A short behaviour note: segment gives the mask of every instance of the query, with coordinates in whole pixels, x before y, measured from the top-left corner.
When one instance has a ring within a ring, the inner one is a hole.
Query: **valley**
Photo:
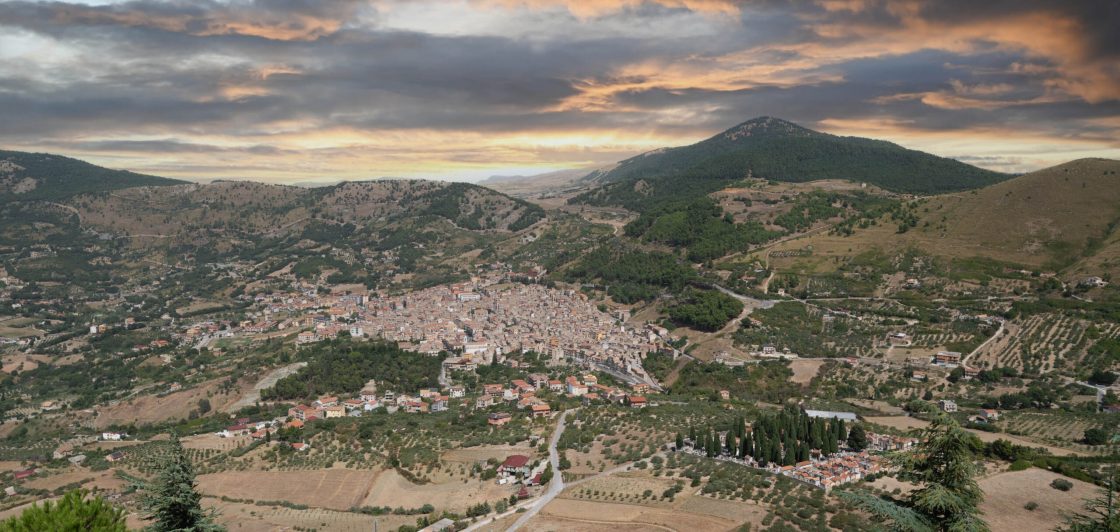
[[[0,506],[8,515],[79,486],[98,490],[128,510],[130,526],[142,525],[133,484],[152,478],[175,451],[174,434],[197,473],[202,502],[230,529],[419,529],[447,519],[470,530],[621,529],[861,530],[880,523],[857,498],[904,495],[905,478],[893,462],[942,423],[959,424],[971,443],[993,530],[1051,526],[1106,478],[1120,451],[1120,290],[1115,286],[1120,162],[1087,158],[1020,176],[1000,174],[877,141],[823,134],[763,116],[693,146],[664,150],[591,172],[493,180],[485,186],[422,180],[374,180],[308,188],[228,180],[199,185],[86,167],[73,160],[0,151],[8,184],[0,211],[0,345],[4,360],[0,391],[0,458],[13,465],[0,475],[11,490]],[[1078,483],[1051,506],[1048,483],[1061,476]],[[1034,486],[1014,497],[1002,493],[1011,477]],[[101,187],[70,185],[87,170]]]

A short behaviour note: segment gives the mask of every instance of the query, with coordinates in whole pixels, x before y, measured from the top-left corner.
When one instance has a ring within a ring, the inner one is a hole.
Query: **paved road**
[[[549,461],[552,466],[553,476],[546,491],[520,517],[506,532],[514,532],[524,525],[552,500],[563,491],[564,487],[563,475],[559,468],[559,454],[557,448],[558,442],[566,427],[566,415],[575,410],[567,410],[560,415],[557,426],[549,442]]]

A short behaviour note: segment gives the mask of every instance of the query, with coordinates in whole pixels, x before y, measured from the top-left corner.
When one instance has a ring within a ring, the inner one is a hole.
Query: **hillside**
[[[439,282],[461,276],[464,264],[505,241],[519,242],[518,233],[530,228],[538,233],[550,227],[544,210],[533,204],[472,184],[415,180],[384,180],[340,183],[332,186],[308,188],[241,181],[220,181],[207,184],[188,183],[104,170],[72,159],[37,156],[66,162],[73,169],[64,176],[72,182],[103,182],[104,187],[78,187],[81,191],[63,199],[58,184],[65,180],[47,180],[45,188],[29,188],[20,194],[26,201],[0,201],[0,249],[24,251],[3,266],[22,279],[41,281],[65,280],[91,288],[104,285],[109,279],[152,264],[185,268],[252,260],[264,273],[291,268],[301,278],[331,277],[332,282],[362,283],[368,286]],[[538,258],[544,253],[534,247],[524,253]],[[144,186],[121,187],[134,177]],[[206,285],[220,291],[228,280]]]
[[[813,257],[796,260],[803,267],[816,263],[829,263],[831,255],[850,257],[874,249],[887,251],[914,248],[935,256],[960,259],[978,257],[1040,269],[1069,270],[1093,275],[1120,270],[1120,241],[1116,230],[1120,220],[1120,161],[1103,159],[1082,159],[1027,174],[976,191],[940,195],[924,199],[913,205],[910,227],[902,233],[893,221],[859,229],[851,235],[823,234],[785,244],[775,249],[800,249],[812,245]]]
[[[668,197],[711,192],[734,180],[749,177],[796,183],[820,180],[839,179],[867,183],[894,192],[920,194],[932,194],[978,188],[1004,180],[1010,176],[964,164],[958,161],[904,148],[890,142],[854,137],[843,137],[813,131],[777,118],[761,117],[743,123],[706,140],[689,146],[653,151],[621,162],[615,168],[587,176],[587,180],[605,183],[603,187],[577,197],[574,201],[578,203],[623,205],[632,208],[644,208]]]
[[[186,183],[184,181],[104,168],[79,160],[52,154],[9,151],[0,150],[0,201],[19,200],[53,200],[85,193],[103,192],[138,186],[162,186]]]
[[[227,230],[244,235],[261,234],[278,235],[318,223],[332,225],[380,223],[416,218],[441,218],[462,229],[473,230],[519,231],[544,218],[541,208],[485,188],[469,184],[413,180],[382,180],[346,183],[313,189],[248,182],[221,182],[160,187],[132,188],[112,195],[92,194],[75,197],[72,203],[78,210],[84,225],[103,231],[129,235],[154,234],[170,235],[202,230]]]

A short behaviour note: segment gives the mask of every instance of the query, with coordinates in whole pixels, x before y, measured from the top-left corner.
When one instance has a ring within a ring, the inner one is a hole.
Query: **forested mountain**
[[[102,192],[140,186],[155,186],[181,184],[186,182],[179,180],[104,168],[75,159],[51,154],[0,150],[0,201],[19,200],[53,200],[85,193]]]
[[[872,184],[893,192],[930,194],[978,188],[1004,180],[1011,176],[899,146],[890,142],[854,137],[843,137],[813,131],[777,118],[761,117],[743,123],[697,144],[654,151],[625,160],[609,171],[597,173],[586,178],[606,185],[572,199],[576,203],[621,205],[638,209],[662,202],[666,196],[698,195],[713,191],[736,179],[751,177],[794,183],[828,179],[841,179]]]

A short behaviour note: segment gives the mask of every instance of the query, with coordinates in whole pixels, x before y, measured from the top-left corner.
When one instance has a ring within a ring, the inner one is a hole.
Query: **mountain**
[[[839,179],[868,183],[893,192],[921,194],[930,194],[978,188],[1002,181],[1012,176],[975,167],[958,161],[904,148],[890,142],[854,137],[843,137],[814,131],[778,118],[759,117],[740,124],[704,141],[688,146],[653,151],[622,161],[614,169],[589,175],[586,179],[607,184],[603,188],[580,196],[575,202],[637,206],[663,195],[679,196],[682,192],[708,193],[730,181],[746,177],[763,178],[780,182],[804,182],[829,179]]]
[[[315,224],[364,226],[370,224],[380,225],[409,220],[442,219],[464,230],[509,232],[523,229],[545,218],[542,208],[486,188],[466,183],[414,180],[375,180],[343,183],[315,188],[275,185],[244,181],[218,181],[208,184],[191,184],[155,188],[147,187],[122,190],[112,195],[93,194],[77,196],[71,202],[80,214],[83,224],[101,231],[130,235],[146,233],[185,235],[206,230],[226,230],[246,235],[297,232]]]
[[[332,282],[387,286],[436,284],[463,277],[464,266],[486,252],[490,258],[502,250],[507,258],[521,251],[521,232],[539,234],[552,222],[541,207],[477,185],[425,180],[380,180],[342,183],[312,188],[239,181],[189,183],[109,170],[64,157],[5,153],[11,196],[20,201],[0,201],[0,252],[13,262],[0,264],[0,270],[37,283],[63,281],[96,292],[152,266],[207,270],[213,291],[223,291],[229,283],[207,265],[249,262],[266,273],[291,267],[301,279],[329,275]],[[541,246],[533,259],[562,252],[563,245]]]
[[[52,154],[0,150],[0,201],[21,200],[54,200],[85,193],[102,192],[140,186],[162,186],[186,183],[185,181],[104,168],[79,160]]]
[[[561,193],[583,187],[588,169],[569,169],[531,175],[492,176],[478,182],[478,184],[517,197],[532,197],[542,195]]]

